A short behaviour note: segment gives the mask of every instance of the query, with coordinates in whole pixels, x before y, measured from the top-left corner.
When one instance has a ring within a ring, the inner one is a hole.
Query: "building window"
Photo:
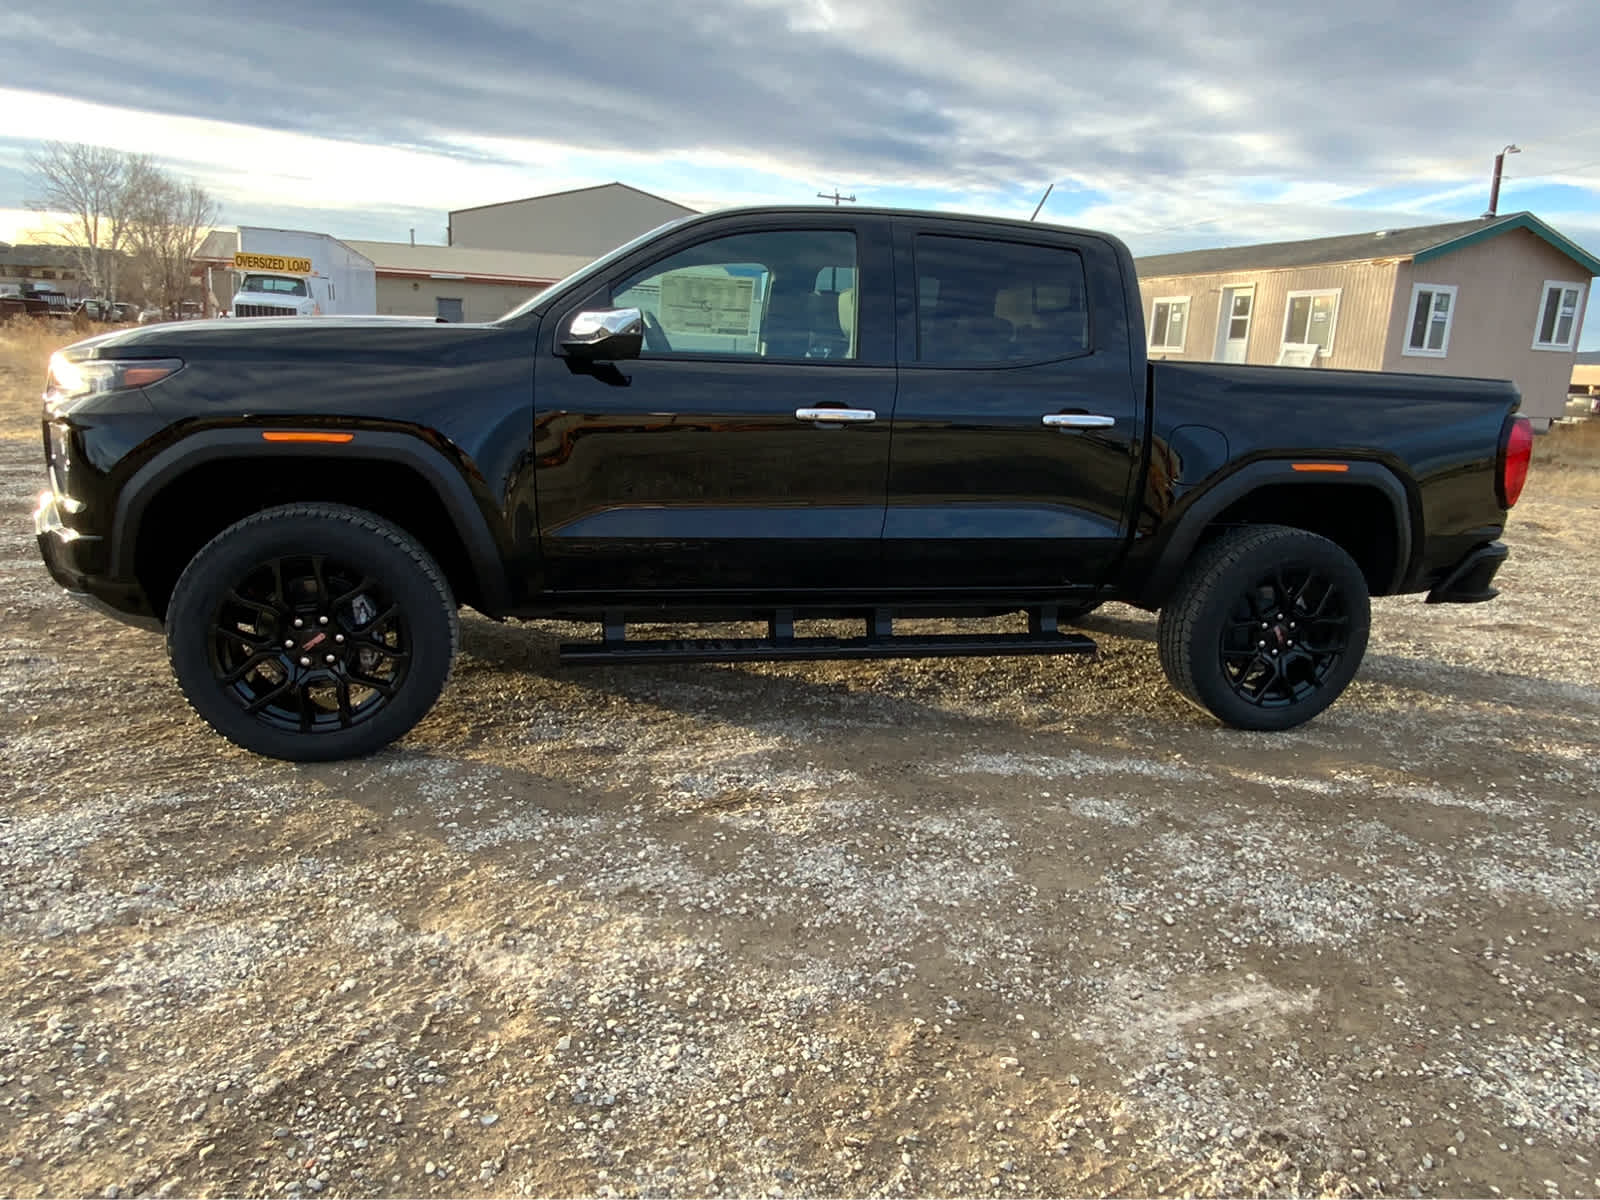
[[[1325,357],[1332,352],[1341,289],[1292,292],[1288,293],[1283,341],[1285,345],[1317,345],[1319,356]]]
[[[1457,287],[1452,285],[1436,285],[1419,283],[1414,285],[1411,302],[1409,330],[1406,343],[1402,350],[1403,356],[1446,357],[1455,307]]]
[[[1153,305],[1149,339],[1150,350],[1182,351],[1184,347],[1189,306],[1189,297],[1156,298]]]
[[[438,318],[448,322],[460,323],[464,320],[463,307],[463,300],[459,298],[436,297],[436,312]]]
[[[1577,315],[1585,285],[1579,283],[1547,280],[1544,285],[1535,332],[1533,349],[1565,351],[1572,349],[1577,335]]]

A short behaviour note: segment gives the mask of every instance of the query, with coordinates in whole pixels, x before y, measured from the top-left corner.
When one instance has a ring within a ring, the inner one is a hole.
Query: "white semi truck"
[[[239,282],[230,307],[233,317],[368,315],[376,313],[376,284],[374,263],[342,242],[326,234],[255,227],[240,227],[238,248],[232,263]]]

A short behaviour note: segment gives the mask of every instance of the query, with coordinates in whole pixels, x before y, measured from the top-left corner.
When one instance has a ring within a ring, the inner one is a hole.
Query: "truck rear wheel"
[[[1362,571],[1344,550],[1330,540],[1302,530],[1279,526],[1255,526],[1229,530],[1200,550],[1184,571],[1158,622],[1158,647],[1167,678],[1181,694],[1234,728],[1281,731],[1307,722],[1334,702],[1357,672],[1366,647],[1370,624],[1370,599]]]
[[[459,638],[456,607],[438,564],[414,539],[366,511],[332,504],[298,504],[267,509],[229,526],[202,548],[181,574],[166,615],[168,655],[182,690],[195,711],[225,737],[258,754],[296,761],[340,759],[371,753],[409,731],[431,708],[447,681]]]

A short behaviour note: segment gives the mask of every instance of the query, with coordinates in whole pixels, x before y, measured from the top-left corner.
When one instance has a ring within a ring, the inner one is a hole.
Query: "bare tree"
[[[181,181],[145,161],[132,172],[129,180],[134,197],[129,207],[127,241],[143,279],[146,295],[172,317],[181,316],[181,305],[190,282],[191,263],[202,242],[219,217],[219,206],[207,191],[193,180]]]
[[[46,142],[41,150],[28,156],[28,170],[37,182],[37,195],[32,205],[35,209],[67,214],[68,219],[60,234],[73,251],[79,274],[96,296],[114,299],[128,231],[128,212],[136,197],[138,181],[147,177],[152,168],[147,157],[80,143]]]

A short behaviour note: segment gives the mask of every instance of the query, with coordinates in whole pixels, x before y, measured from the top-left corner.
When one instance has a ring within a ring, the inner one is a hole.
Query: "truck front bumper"
[[[52,578],[75,598],[99,612],[136,627],[159,630],[162,626],[152,613],[147,598],[138,584],[111,580],[94,572],[102,554],[102,538],[81,534],[64,523],[56,497],[48,491],[41,494],[34,512],[34,525],[39,551]]]
[[[1497,541],[1474,548],[1449,570],[1427,595],[1426,603],[1473,603],[1491,600],[1499,594],[1490,584],[1509,553],[1505,544]]]

